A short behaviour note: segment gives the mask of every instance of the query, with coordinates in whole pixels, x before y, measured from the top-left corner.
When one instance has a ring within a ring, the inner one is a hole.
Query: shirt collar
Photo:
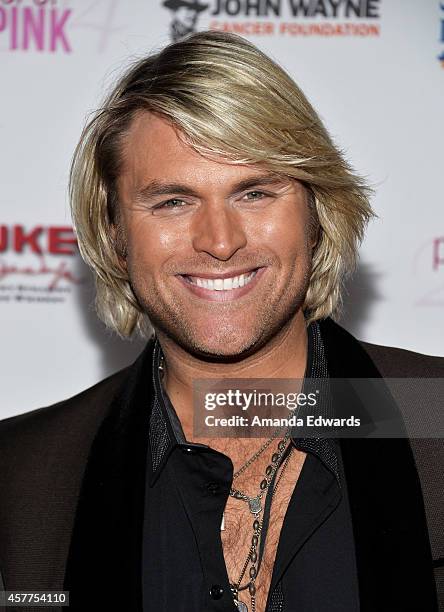
[[[187,442],[180,421],[172,404],[161,382],[161,366],[163,355],[160,343],[156,337],[152,360],[152,372],[154,392],[150,419],[149,434],[151,465],[150,486],[154,484],[166,463],[173,449],[178,446],[190,452],[194,452],[208,447],[205,445]],[[307,364],[305,377],[327,379],[329,376],[327,360],[319,324],[313,321],[307,329],[308,343]],[[339,448],[336,439],[312,438],[292,438],[294,445],[299,449],[316,455],[336,477],[340,485],[340,475],[338,465],[338,456]],[[320,415],[328,416],[331,412],[331,404],[328,395],[322,404],[316,406]]]

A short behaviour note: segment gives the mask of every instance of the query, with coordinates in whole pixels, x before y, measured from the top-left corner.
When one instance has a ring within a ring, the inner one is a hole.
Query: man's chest
[[[300,451],[294,451],[288,460],[278,486],[268,492],[270,503],[267,519],[264,517],[265,511],[264,502],[262,506],[262,512],[257,515],[252,514],[248,504],[241,500],[229,496],[224,513],[224,528],[221,532],[224,557],[230,584],[239,589],[238,599],[248,605],[248,610],[252,609],[252,593],[256,612],[265,611],[281,532],[288,506],[298,480],[306,455]]]

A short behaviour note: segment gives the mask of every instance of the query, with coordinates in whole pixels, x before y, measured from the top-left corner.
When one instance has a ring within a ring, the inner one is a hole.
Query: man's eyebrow
[[[273,173],[268,173],[262,175],[254,176],[245,179],[241,181],[234,186],[233,193],[238,193],[250,189],[254,187],[275,185],[289,182],[289,178],[284,176]]]
[[[194,196],[197,194],[193,190],[185,185],[177,183],[163,183],[155,180],[136,192],[136,201],[143,201],[156,196],[175,194]]]
[[[143,201],[158,196],[175,194],[179,195],[198,196],[195,191],[186,185],[178,183],[165,183],[155,180],[136,192],[136,201]],[[258,175],[247,178],[235,184],[231,190],[232,194],[238,193],[254,187],[274,185],[290,180],[286,177],[271,173],[262,175]]]

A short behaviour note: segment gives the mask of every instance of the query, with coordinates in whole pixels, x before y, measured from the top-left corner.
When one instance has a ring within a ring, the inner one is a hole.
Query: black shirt
[[[227,456],[209,447],[186,442],[179,419],[160,381],[159,367],[161,356],[161,345],[156,341],[153,356],[153,379],[155,391],[150,422],[143,538],[142,582],[144,612],[155,610],[183,612],[235,611],[224,559],[220,533],[221,520],[232,482],[233,464]],[[339,444],[335,439],[293,438],[292,443],[307,455],[289,503],[280,536],[267,603],[266,612],[355,612],[359,610],[359,598],[352,525]],[[308,355],[306,376],[317,378],[329,376],[319,326],[314,322],[308,329]],[[248,593],[241,597],[250,608]]]

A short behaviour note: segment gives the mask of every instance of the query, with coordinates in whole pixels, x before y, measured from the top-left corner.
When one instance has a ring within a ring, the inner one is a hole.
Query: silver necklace
[[[271,482],[280,464],[281,457],[285,451],[289,437],[291,431],[287,430],[284,437],[279,443],[276,451],[271,458],[271,463],[267,466],[264,479],[260,482],[260,490],[257,496],[251,497],[237,488],[231,487],[230,492],[230,496],[248,503],[250,511],[256,518],[262,511],[262,498],[266,493]],[[271,437],[248,462],[233,475],[233,481],[251,465],[265,450],[271,443],[275,437]]]
[[[239,577],[236,583],[230,583],[230,585],[235,605],[240,612],[248,612],[248,607],[246,603],[239,599],[239,592],[248,588],[251,605],[251,612],[256,612],[256,583],[265,546],[267,529],[263,530],[264,522],[264,514],[260,520],[256,517],[253,523],[253,533],[251,545],[245,562]],[[269,499],[270,508],[278,487],[289,461],[293,448],[289,447],[287,455],[282,465],[282,468],[277,481],[272,490]],[[242,580],[250,563],[249,576],[249,580],[245,585],[241,586]],[[259,559],[257,550],[261,542]]]

